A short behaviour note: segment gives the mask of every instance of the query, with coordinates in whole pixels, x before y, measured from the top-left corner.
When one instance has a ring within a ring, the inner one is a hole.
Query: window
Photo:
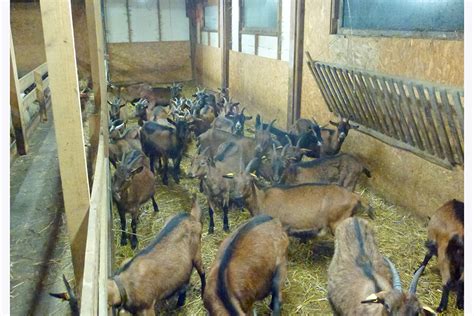
[[[218,15],[219,17],[218,11],[218,7],[219,6],[215,5],[204,6],[204,30],[207,31],[217,31],[218,29]]]
[[[337,33],[360,35],[426,36],[445,37],[462,37],[464,29],[464,0],[339,0],[339,4],[334,7],[338,12],[338,26]]]
[[[280,1],[278,0],[242,0],[242,31],[249,33],[277,33],[279,26],[278,20]]]

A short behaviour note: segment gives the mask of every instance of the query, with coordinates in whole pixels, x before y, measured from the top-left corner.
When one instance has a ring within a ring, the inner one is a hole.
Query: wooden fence
[[[307,52],[308,64],[330,111],[347,118],[351,117],[354,122],[361,124],[359,130],[388,144],[411,152],[429,161],[450,169],[455,165],[464,165],[464,94],[462,89],[444,86],[426,82],[382,74],[354,68],[312,60]]]

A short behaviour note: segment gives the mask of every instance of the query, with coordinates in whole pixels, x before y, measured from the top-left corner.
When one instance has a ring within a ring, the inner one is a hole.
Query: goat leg
[[[215,227],[214,220],[214,212],[213,208],[209,202],[209,225],[208,234],[213,234],[214,232],[214,225]]]
[[[159,210],[158,204],[157,203],[154,197],[155,196],[151,196],[151,198],[153,206],[155,212],[158,212]]]
[[[198,249],[197,249],[195,257],[193,261],[193,265],[199,275],[201,283],[201,297],[203,297],[206,284],[205,274],[205,270],[202,261],[201,246],[202,245],[198,244]]]
[[[281,280],[281,274],[282,276],[281,269],[281,265],[279,265],[276,270],[273,277],[272,282],[272,287],[271,289],[272,297],[271,301],[270,306],[272,310],[272,315],[276,316],[280,315],[281,303],[282,299],[281,286],[284,281]]]
[[[155,156],[153,155],[151,155],[149,156],[150,160],[150,170],[151,170],[153,174],[155,174],[154,167],[155,160]]]
[[[185,303],[186,298],[186,294],[188,286],[188,283],[182,287],[182,288],[178,290],[178,295],[177,308],[178,308],[182,307]]]
[[[138,242],[137,236],[136,234],[137,230],[138,212],[136,212],[132,214],[132,219],[131,223],[132,233],[130,236],[131,247],[132,249],[136,249]]]
[[[162,182],[164,185],[168,185],[168,158],[165,156],[161,157],[163,158],[162,175]],[[160,156],[159,159],[161,158]]]
[[[227,203],[223,208],[223,228],[225,232],[229,232],[228,214],[229,209]]]
[[[179,184],[180,165],[181,161],[181,157],[177,157],[179,158],[174,159],[173,164],[173,177],[176,183]]]
[[[127,244],[127,240],[126,225],[126,220],[125,211],[119,206],[118,205],[118,209],[121,225],[121,245],[123,246]]]
[[[436,308],[436,312],[440,313],[446,310],[448,304],[449,294],[450,291],[452,287],[452,280],[449,280],[443,287],[441,300],[439,305],[437,309]]]
[[[456,307],[459,309],[463,309],[464,305],[464,282],[465,281],[461,280],[459,282],[458,280],[456,295],[457,295],[456,302]]]

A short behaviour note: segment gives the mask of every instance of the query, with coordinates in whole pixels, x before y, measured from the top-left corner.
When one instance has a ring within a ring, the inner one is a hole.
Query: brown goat
[[[370,171],[357,159],[353,156],[345,153],[341,153],[335,156],[330,156],[310,161],[288,164],[286,168],[281,168],[276,171],[276,178],[279,183],[291,184],[316,183],[337,184],[351,191],[353,191],[360,176],[363,172],[367,177],[371,177]],[[282,166],[281,162],[278,166]]]
[[[108,305],[116,308],[123,309],[134,314],[155,315],[155,303],[161,300],[170,298],[174,295],[178,294],[177,308],[185,304],[186,292],[193,269],[197,270],[201,280],[201,295],[203,295],[205,287],[205,271],[202,263],[201,248],[201,235],[202,231],[201,210],[194,194],[192,208],[190,213],[180,213],[168,219],[154,240],[116,271],[115,275],[107,281]],[[52,294],[53,296],[69,300],[73,311],[79,316],[79,310],[77,300],[70,290],[69,284],[65,281],[69,296],[62,294]]]
[[[381,255],[376,244],[373,231],[365,220],[358,218],[348,218],[340,223],[335,232],[335,251],[328,270],[328,298],[335,315],[351,315],[355,316],[376,315],[402,315],[407,316],[432,315],[431,309],[421,306],[416,296],[416,287],[424,266],[417,271],[410,285],[408,293],[403,292],[399,275],[394,265],[386,258]]]
[[[138,253],[134,258],[119,269],[113,278],[108,280],[108,305],[119,306],[132,313],[146,310],[154,316],[154,306],[156,302],[170,297],[175,294],[179,294],[177,306],[181,306],[185,304],[186,292],[194,266],[201,278],[201,295],[205,290],[205,273],[201,256],[201,237],[202,229],[201,216],[202,212],[194,195],[192,208],[190,214],[186,213],[177,214],[168,220],[156,238],[149,246]]]
[[[174,84],[169,87],[153,87],[146,83],[137,83],[139,84],[128,85],[130,86],[120,88],[120,97],[130,102],[130,101],[141,98],[145,98],[150,101],[151,109],[158,105],[165,106],[170,104],[170,100],[176,97],[179,97],[182,89],[182,85],[178,84]]]
[[[282,297],[281,290],[286,279],[288,238],[279,220],[266,215],[262,215],[254,218],[241,226],[221,244],[216,258],[210,270],[204,296],[204,305],[211,316],[232,315],[245,315],[249,313],[255,301],[262,300],[271,293],[272,297],[271,306],[274,315],[280,315]]]
[[[359,127],[352,124],[348,121],[353,117],[348,118],[350,119],[341,118],[339,124],[332,121],[328,122],[332,125],[337,127],[337,130],[335,131],[331,129],[323,128],[321,130],[321,135],[323,142],[320,153],[320,157],[327,156],[332,156],[337,154],[340,150],[345,139],[348,135],[350,129],[356,129]]]
[[[337,185],[305,184],[293,186],[275,186],[264,189],[258,188],[254,175],[250,173],[254,165],[253,159],[244,171],[236,175],[225,175],[235,179],[235,192],[240,195],[235,198],[236,203],[244,204],[253,216],[261,214],[266,214],[280,219],[284,227],[288,229],[290,235],[312,237],[318,234],[324,229],[329,228],[333,234],[337,225],[343,220],[354,215],[361,204],[359,196]]]
[[[443,289],[441,301],[437,309],[437,313],[446,310],[448,303],[449,292],[455,289],[457,296],[456,306],[462,310],[464,306],[464,203],[454,199],[447,202],[439,208],[430,220],[428,226],[428,241],[427,243],[428,253],[420,266],[426,266],[433,255],[438,256],[438,267],[441,274]]]
[[[120,129],[119,127],[110,131],[109,155],[110,162],[117,168],[117,164],[123,156],[129,153],[134,150],[142,151],[142,147],[139,138],[138,140],[139,132],[136,128],[131,128],[127,130],[121,135],[120,132],[116,132],[115,129]]]
[[[158,206],[154,198],[155,188],[154,184],[155,180],[154,176],[148,167],[148,159],[141,151],[133,150],[129,154],[125,155],[121,162],[118,166],[112,180],[112,191],[114,200],[116,203],[120,218],[122,234],[121,237],[121,245],[127,244],[126,221],[125,213],[130,213],[132,217],[131,225],[132,233],[130,240],[132,249],[136,248],[138,241],[136,234],[139,212],[139,207],[151,199],[156,213],[158,210]]]

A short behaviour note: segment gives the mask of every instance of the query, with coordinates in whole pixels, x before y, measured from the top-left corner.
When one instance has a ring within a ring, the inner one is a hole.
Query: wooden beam
[[[61,179],[68,231],[71,247],[73,266],[78,290],[81,286],[84,266],[84,256],[86,243],[89,205],[90,200],[89,189],[81,113],[72,21],[71,1],[59,1],[41,0],[40,4],[50,85],[52,105]]]
[[[12,122],[14,130],[17,151],[18,155],[25,155],[28,151],[28,146],[26,136],[26,130],[25,121],[23,117],[22,104],[22,99],[18,91],[19,87],[19,83],[17,70],[15,53],[14,48],[12,36],[10,31],[10,95],[11,117]]]
[[[287,126],[288,128],[301,116],[301,97],[302,73],[304,41],[304,14],[305,0],[296,0],[291,2],[290,38],[289,78],[289,90],[287,116]]]
[[[89,117],[90,146],[89,151],[89,161],[90,171],[94,170],[96,161],[100,130],[100,119],[102,108],[107,109],[107,93],[104,57],[105,50],[104,43],[104,37],[100,1],[96,0],[86,0],[85,2],[87,23],[91,66],[91,71],[94,96],[94,107]],[[91,178],[91,171],[89,175]]]
[[[198,31],[197,25],[196,12],[197,9],[196,2],[188,0],[186,2],[186,8],[187,16],[189,20],[190,47],[190,51],[192,71],[192,79],[195,80],[197,79],[196,74],[197,74],[196,63],[196,51]],[[161,34],[160,39],[161,41]],[[160,28],[161,30],[161,25]]]
[[[231,34],[231,5],[230,0],[220,0],[219,5],[220,9],[220,13],[219,20],[220,20],[219,27],[220,31],[219,35],[220,39],[221,55],[221,88],[229,88],[229,53]]]

